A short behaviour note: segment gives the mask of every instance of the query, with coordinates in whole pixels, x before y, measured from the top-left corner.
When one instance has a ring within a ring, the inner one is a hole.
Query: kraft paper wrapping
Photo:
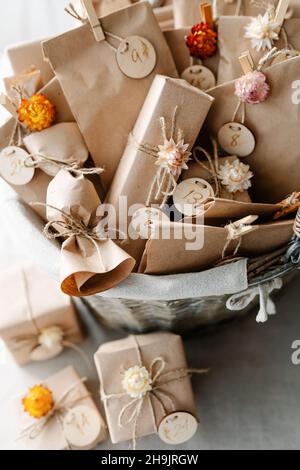
[[[297,102],[293,103],[293,95],[296,94],[293,84],[299,79],[300,57],[296,57],[268,68],[263,71],[271,88],[271,93],[265,102],[254,105],[246,104],[246,119],[245,124],[252,132],[256,139],[256,146],[254,152],[242,160],[249,164],[254,174],[252,181],[252,187],[249,192],[254,202],[278,203],[293,192],[299,190],[300,174],[299,158],[300,154],[299,147],[295,144],[299,135],[300,111],[300,106]],[[206,123],[209,135],[216,137],[221,126],[231,121],[238,99],[234,94],[234,82],[228,82],[209,91],[215,99],[214,105],[208,115]]]
[[[207,170],[194,161],[189,164],[189,169],[184,171],[182,175],[182,179],[185,180],[191,178],[201,178],[210,183],[214,191],[217,189],[212,177],[211,173],[209,170],[210,167],[208,162],[202,160],[202,162],[207,168]],[[224,199],[243,202],[250,203],[251,201],[248,191],[239,191],[235,193],[229,192],[220,182],[220,194],[217,196],[221,199]],[[238,158],[234,156],[230,156],[228,157],[219,157],[218,162],[219,166],[224,165],[227,160],[230,164]]]
[[[184,224],[189,235],[180,239],[162,239],[160,238],[148,240],[142,260],[138,271],[145,274],[169,274],[193,272],[204,270],[211,267],[217,262],[221,260],[224,247],[226,243],[228,231],[222,227],[218,227]],[[256,230],[242,236],[242,241],[237,256],[255,257],[261,255],[271,252],[287,244],[293,235],[293,221],[285,221],[283,222],[274,223],[257,226]],[[198,234],[203,237],[203,247],[196,250],[186,250],[186,243],[194,242],[195,238],[189,238],[191,233]],[[226,256],[233,255],[238,243],[238,240],[233,240],[226,251]],[[176,224],[170,222],[171,234],[175,232],[175,228]]]
[[[29,68],[33,66],[40,71],[41,74],[42,86],[45,86],[50,80],[54,78],[54,74],[49,64],[44,60],[42,48],[41,44],[41,40],[36,40],[38,41],[33,41],[21,43],[7,48],[6,51],[15,76],[22,73]]]
[[[174,6],[174,11],[175,27],[179,28],[193,25],[200,22],[199,7],[199,0],[173,0]],[[238,0],[233,0],[233,2],[226,2],[226,0],[217,0],[217,6],[218,16],[228,15],[232,16],[237,14],[251,16],[256,16],[265,12],[265,6],[258,7],[252,4],[251,0],[242,0],[241,11],[237,12]],[[291,0],[290,3],[291,10],[294,17],[300,17],[300,5],[298,0]],[[269,3],[277,5],[277,0],[269,0],[266,2],[261,3]],[[213,0],[207,0],[207,3],[213,4]]]
[[[259,61],[268,51],[258,51],[251,46],[251,40],[245,37],[245,28],[252,19],[249,17],[221,17],[219,21],[219,27],[218,32],[220,59],[218,71],[218,85],[237,78],[241,76],[241,66],[238,59],[242,53],[248,50],[250,51],[255,64],[257,65]],[[300,37],[299,33],[300,27],[300,19],[294,18],[285,21],[283,25],[288,41],[293,49],[300,51]],[[279,40],[274,42],[274,47],[281,49],[287,48],[282,32]]]
[[[78,385],[69,393],[68,397],[65,401],[66,405],[66,412],[68,411],[67,402],[76,402],[76,406],[84,405],[92,408],[100,418],[102,425],[97,441],[92,443],[86,450],[94,448],[98,443],[102,442],[107,438],[106,427],[105,423],[98,410],[91,396],[88,396],[89,392],[85,384],[80,381],[80,377],[76,370],[71,365],[43,381],[42,384],[51,390],[53,394],[54,401],[58,401],[68,389],[78,382]],[[62,425],[55,416],[49,420],[49,422],[39,435],[33,439],[28,437],[22,439],[25,445],[28,450],[69,450],[69,446],[63,431]],[[19,432],[32,424],[36,421],[23,411],[19,403]],[[23,399],[20,397],[20,401]]]
[[[70,165],[75,162],[82,167],[88,158],[88,151],[78,127],[76,123],[72,122],[66,123],[67,122],[54,125],[49,128],[42,131],[33,133],[27,136],[23,139],[24,145],[27,150],[30,154],[39,156],[40,155],[45,156],[49,159],[59,160],[59,161]]]
[[[159,167],[155,163],[156,159],[138,149],[136,143],[147,144],[154,146],[162,144],[160,117],[164,117],[169,130],[176,107],[177,106],[176,130],[181,129],[183,133],[184,142],[190,144],[190,150],[194,144],[213,101],[210,96],[190,85],[186,81],[157,75],[152,85],[132,132],[132,138],[130,138],[115,175],[106,202],[113,205],[118,215],[121,196],[126,196],[128,208],[136,204],[145,205],[152,182]],[[144,249],[145,240],[140,239],[136,240],[129,240],[125,248],[138,262]],[[158,204],[162,201],[152,199],[149,204]],[[128,215],[128,224],[132,221]]]
[[[52,178],[40,169],[36,169],[33,179],[27,184],[22,186],[12,185],[11,186],[26,203],[46,202],[46,194],[48,185]],[[67,122],[72,122],[74,119],[68,104],[65,99],[58,81],[54,78],[40,91],[45,94],[56,107],[56,123]],[[11,138],[15,122],[14,118],[10,118],[0,129],[0,150],[8,146]],[[44,207],[33,206],[33,210],[46,221],[46,215]]]
[[[184,70],[191,65],[190,60],[190,54],[185,42],[185,37],[190,33],[190,28],[186,27],[188,28],[170,29],[164,31],[164,35],[167,42],[172,53],[179,75],[181,75]],[[216,78],[217,76],[219,61],[219,53],[217,52],[214,56],[202,61],[202,64],[210,69],[214,74]]]
[[[122,393],[122,372],[127,369],[140,364],[136,345],[131,336],[125,339],[110,342],[100,346],[94,357],[101,385],[106,395]],[[187,368],[187,364],[183,345],[181,337],[170,333],[155,333],[146,335],[140,335],[135,337],[138,343],[141,353],[143,365],[149,370],[152,361],[159,356],[165,360],[166,364],[165,372],[171,371],[182,368]],[[123,427],[118,426],[118,416],[123,407],[132,399],[127,396],[116,399],[109,399],[104,401],[106,417],[111,439],[114,444],[133,439],[133,423]],[[186,411],[196,416],[196,411],[190,377],[168,383],[162,388],[174,399],[177,411]],[[157,433],[152,418],[151,405],[153,408],[157,427],[163,418],[162,408],[157,401],[147,396],[144,402],[137,426],[137,438]],[[168,409],[168,401],[165,405],[168,411],[173,412]]]
[[[118,284],[128,276],[134,267],[135,262],[129,255],[112,240],[108,238],[104,240],[92,240],[79,234],[75,235],[70,234],[62,244],[61,253],[61,264],[60,275],[62,291],[69,295],[81,297],[108,290]],[[95,223],[97,208],[101,203],[98,195],[92,183],[82,176],[75,177],[62,169],[53,179],[48,187],[47,196],[47,219],[51,222],[57,222],[64,221],[64,216],[58,211],[60,210],[81,222],[87,228]],[[57,232],[62,233],[65,229],[56,224]]]
[[[58,283],[42,270],[34,265],[30,264],[17,266],[1,272],[0,276],[2,289],[5,294],[1,296],[0,335],[3,340],[19,365],[24,365],[31,362],[30,354],[32,350],[32,346],[24,341],[16,347],[16,340],[21,337],[33,336],[37,334],[37,328],[41,330],[48,327],[54,326],[58,326],[62,328],[65,334],[65,340],[74,343],[78,343],[82,340],[82,336],[71,299],[60,291]],[[33,321],[29,316],[29,307],[32,313]]]
[[[133,35],[138,35],[144,37],[150,41],[156,50],[157,62],[153,72],[145,78],[138,80],[126,77],[119,68],[116,59],[116,53],[110,46],[107,41],[97,42],[89,25],[87,24],[43,43],[44,53],[50,62],[61,84],[96,166],[105,167],[105,172],[102,179],[105,185],[109,187],[127,142],[128,136],[133,126],[154,78],[156,74],[165,74],[172,77],[176,77],[177,73],[173,58],[150,6],[148,2],[142,2],[121,10],[101,19],[101,25],[103,30],[123,38]],[[114,40],[114,46],[118,47],[118,42]]]

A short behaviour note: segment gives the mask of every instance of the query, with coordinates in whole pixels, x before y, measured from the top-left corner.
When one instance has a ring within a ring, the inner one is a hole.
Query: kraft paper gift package
[[[103,31],[103,40],[97,43],[89,23],[43,43],[45,57],[49,60],[61,85],[96,166],[104,166],[105,170],[102,179],[107,188],[111,183],[126,144],[129,135],[156,74],[163,74],[177,78],[177,71],[170,51],[148,2],[142,2],[125,9],[120,10],[101,19],[101,27]],[[143,71],[140,75],[131,57],[134,50],[144,58]],[[138,43],[126,46],[126,39],[132,35],[139,36]],[[106,138],[114,131],[113,142]],[[80,70],[80,74],[74,74],[74,69]],[[125,73],[119,68],[120,60]],[[127,75],[141,76],[135,79]],[[105,82],[105,92],[102,86]]]
[[[190,377],[182,341],[180,336],[168,333],[155,333],[146,335],[133,336],[101,345],[94,357],[100,381],[100,393],[105,409],[107,423],[111,439],[114,444],[130,440],[135,442],[136,438],[158,433],[166,443],[164,420],[169,418],[172,422],[172,412],[176,417],[176,412],[182,412],[186,415],[192,416],[197,428],[196,411]],[[130,390],[130,375],[135,375],[143,373],[144,384],[148,386],[143,396],[133,394],[134,390]],[[136,414],[136,425],[134,419],[129,420],[135,409],[140,410]],[[169,439],[176,443],[170,428]],[[152,380],[153,390],[147,383],[147,378]],[[188,431],[188,421],[185,425]],[[126,380],[128,376],[128,385]]]
[[[118,214],[120,206],[120,197],[126,197],[128,208],[136,204],[144,205],[161,204],[165,198],[164,192],[168,190],[168,186],[170,175],[163,176],[162,187],[157,195],[157,176],[160,169],[157,156],[152,154],[157,153],[158,146],[166,144],[162,134],[162,126],[166,125],[166,140],[173,138],[176,143],[182,139],[190,150],[195,142],[213,101],[209,96],[183,80],[169,78],[164,76],[156,76],[132,131],[126,148],[120,162],[105,202],[113,205]],[[145,240],[127,240],[126,249],[138,262],[142,253]],[[175,117],[175,123],[174,135],[171,136],[172,121]],[[174,178],[180,177],[180,171]],[[127,224],[131,223],[130,216]]]
[[[260,0],[255,1],[251,0],[235,0],[231,1],[223,0],[207,0],[211,5],[215,6],[215,13],[217,17],[227,16],[237,16],[241,15],[250,16],[256,16],[259,14],[264,14],[266,9],[266,3],[272,4],[277,7],[278,1],[276,0],[269,0],[267,3]],[[198,19],[199,15],[199,0],[173,0],[174,6],[174,13],[175,27],[178,28],[190,26],[200,21]],[[291,0],[289,15],[296,17],[300,17],[300,6],[298,0]]]
[[[266,48],[258,50],[252,46],[251,39],[246,37],[246,26],[250,24],[252,19],[249,17],[239,16],[241,17],[224,17],[220,18],[218,26],[218,34],[220,57],[218,72],[218,84],[222,84],[237,78],[240,76],[240,64],[238,59],[244,51],[250,50],[253,61],[257,65],[259,61],[268,51]],[[300,26],[300,18],[292,18],[284,21],[282,26],[278,35],[279,39],[273,41],[273,46],[284,50],[291,49],[291,53],[286,51],[284,54],[300,54],[300,39],[298,34]]]
[[[83,338],[81,331],[71,299],[60,291],[58,283],[34,265],[26,263],[1,272],[1,282],[2,288],[5,293],[1,298],[0,331],[0,336],[4,341],[14,358],[21,366],[30,362],[46,360],[55,357],[62,352],[66,344],[76,344],[81,342]],[[55,334],[58,339],[55,343],[47,343],[47,338],[51,340]]]
[[[36,385],[15,400],[18,424],[19,438],[28,450],[91,450],[107,438],[106,425],[85,383],[85,379],[78,374],[74,367],[69,366]],[[41,395],[41,400],[45,408],[45,416],[35,415],[40,409],[36,410],[34,402],[32,403],[31,396],[37,396]]]

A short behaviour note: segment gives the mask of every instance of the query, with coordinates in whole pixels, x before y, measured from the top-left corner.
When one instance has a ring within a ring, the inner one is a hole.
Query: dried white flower
[[[269,10],[263,15],[258,15],[257,17],[253,17],[250,22],[245,28],[246,32],[244,37],[251,39],[252,47],[258,51],[271,50],[273,46],[273,42],[279,39],[280,28],[279,24],[275,22],[274,17],[274,10]]]
[[[165,141],[163,145],[158,146],[159,150],[158,154],[158,158],[156,162],[156,165],[166,168],[175,176],[180,175],[181,171],[185,169],[188,169],[187,162],[190,158],[191,154],[187,149],[189,148],[189,144],[184,144],[184,140],[182,139],[175,143],[174,139],[170,139]]]
[[[148,392],[152,390],[152,380],[149,371],[145,367],[135,366],[125,371],[124,377],[122,381],[122,386],[125,391],[130,397],[135,398],[141,398],[145,396]]]
[[[221,184],[225,187],[227,191],[231,193],[242,192],[246,190],[251,187],[251,178],[253,177],[253,173],[249,169],[249,165],[245,165],[237,159],[231,163],[227,160],[224,165],[221,165],[218,172],[218,177],[221,181]]]
[[[49,327],[42,330],[40,336],[39,334],[38,341],[39,345],[40,345],[48,349],[52,349],[62,344],[64,335],[63,331],[60,327],[56,326],[51,326],[53,327]]]

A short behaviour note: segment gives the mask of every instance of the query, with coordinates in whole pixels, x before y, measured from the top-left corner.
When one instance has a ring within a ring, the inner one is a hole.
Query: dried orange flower
[[[55,107],[44,94],[35,94],[29,99],[22,99],[20,107],[18,110],[19,117],[19,121],[27,126],[29,130],[34,131],[40,131],[50,127],[55,119],[56,111]]]
[[[32,417],[39,419],[48,414],[54,406],[54,402],[52,392],[47,388],[42,385],[36,385],[29,390],[27,395],[22,401],[25,411]]]

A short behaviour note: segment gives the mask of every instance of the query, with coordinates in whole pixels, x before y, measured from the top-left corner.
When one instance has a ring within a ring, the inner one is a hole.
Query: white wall
[[[42,38],[48,36],[55,35],[67,29],[74,27],[74,20],[64,12],[64,7],[68,4],[68,0],[0,0],[0,53],[8,45],[22,41]]]

